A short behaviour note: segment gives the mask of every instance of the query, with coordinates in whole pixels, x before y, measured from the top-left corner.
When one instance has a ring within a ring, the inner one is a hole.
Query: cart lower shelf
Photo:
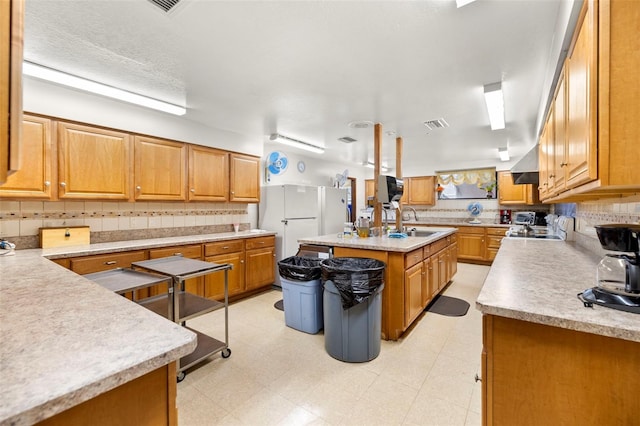
[[[198,296],[184,291],[179,291],[176,296],[178,300],[179,312],[179,317],[175,321],[183,322],[209,312],[211,312],[225,307],[224,303]],[[138,301],[139,304],[156,313],[167,318],[169,317],[169,299],[168,295],[164,294],[143,299]]]
[[[183,371],[209,357],[219,352],[222,352],[222,358],[229,358],[231,351],[226,343],[218,340],[191,328],[184,327],[197,334],[197,347],[193,352],[181,358],[179,365],[179,371]]]

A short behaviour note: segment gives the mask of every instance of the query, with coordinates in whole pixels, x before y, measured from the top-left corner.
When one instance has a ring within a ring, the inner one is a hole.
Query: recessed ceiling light
[[[357,140],[349,136],[346,136],[338,138],[339,141],[346,143],[352,143],[357,141]]]
[[[374,123],[372,121],[362,120],[360,121],[353,121],[347,124],[351,128],[363,129],[371,127]]]
[[[385,133],[389,136],[393,136],[396,135],[396,132],[392,130],[390,130]]]

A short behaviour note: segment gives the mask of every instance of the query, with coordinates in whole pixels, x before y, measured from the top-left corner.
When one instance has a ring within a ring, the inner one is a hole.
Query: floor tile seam
[[[231,414],[231,411],[228,410],[224,407],[219,404],[214,399],[210,397],[200,389],[192,385],[190,385],[199,395],[209,401],[210,401],[222,410],[224,411],[224,415],[220,416],[221,419]],[[177,409],[180,409],[179,405]]]

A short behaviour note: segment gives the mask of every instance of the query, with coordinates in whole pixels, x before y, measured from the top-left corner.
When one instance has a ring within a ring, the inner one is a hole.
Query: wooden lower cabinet
[[[173,362],[135,379],[42,421],[38,424],[42,426],[94,425],[99,426],[124,425],[154,426],[161,425],[173,426],[177,425],[177,410],[176,399],[177,393],[176,374],[176,364]]]
[[[505,236],[505,228],[486,228],[486,260],[490,261],[494,260],[500,247],[502,240]]]
[[[232,270],[228,270],[228,296],[235,296],[245,291],[245,244],[244,240],[234,240],[205,244],[205,261],[222,264],[233,264]],[[224,296],[224,273],[205,275],[204,290],[202,296],[216,300],[223,300]]]
[[[458,255],[459,259],[485,261],[485,227],[461,226],[458,229]]]
[[[640,410],[640,400],[637,395],[640,366],[640,343],[492,315],[483,315],[482,392],[483,425],[627,425],[638,424],[637,414]]]
[[[254,290],[275,283],[275,237],[260,238],[250,239],[246,241],[246,248],[245,257],[246,261],[245,284],[247,291]]]
[[[422,295],[424,276],[423,264],[421,260],[420,262],[406,270],[404,274],[405,292],[404,327],[407,327],[418,317],[424,308]]]
[[[334,256],[339,257],[349,257],[370,258],[383,261],[386,265],[384,276],[384,287],[382,297],[382,338],[388,340],[398,340],[402,334],[419,316],[432,299],[444,288],[451,279],[453,271],[458,270],[449,264],[455,257],[450,253],[452,242],[456,236],[447,236],[420,249],[415,250],[408,253],[340,247],[334,247]]]

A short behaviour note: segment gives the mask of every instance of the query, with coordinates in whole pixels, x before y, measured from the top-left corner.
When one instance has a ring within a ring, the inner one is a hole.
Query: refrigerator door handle
[[[289,224],[288,223],[288,220],[281,220],[281,222],[285,225]]]

